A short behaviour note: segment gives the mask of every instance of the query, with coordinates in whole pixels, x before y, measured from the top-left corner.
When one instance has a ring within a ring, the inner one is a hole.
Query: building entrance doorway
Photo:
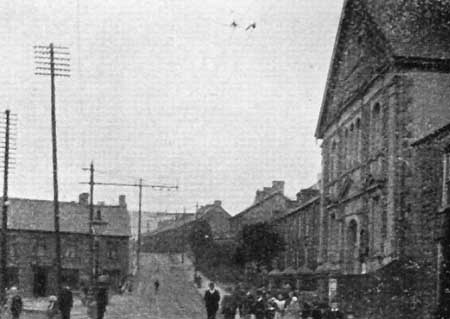
[[[40,267],[38,266],[33,268],[34,275],[33,286],[33,294],[38,297],[46,296],[48,281],[48,268],[46,267]]]

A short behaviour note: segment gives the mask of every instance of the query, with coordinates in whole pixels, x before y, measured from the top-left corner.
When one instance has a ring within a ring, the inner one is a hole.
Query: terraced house
[[[347,0],[344,4],[315,137],[322,140],[322,179],[320,220],[321,224],[320,249],[317,272],[328,273],[329,295],[340,300],[345,305],[356,308],[360,315],[378,318],[429,318],[437,306],[436,289],[424,284],[431,279],[424,274],[413,276],[414,288],[404,281],[394,284],[396,278],[405,278],[403,270],[415,268],[419,270],[433,259],[435,252],[425,257],[417,254],[417,241],[409,240],[411,232],[421,232],[418,228],[408,228],[411,216],[420,213],[415,191],[418,180],[413,169],[413,142],[422,138],[450,121],[450,1],[398,0]],[[391,284],[369,279],[379,276],[392,279]],[[385,291],[385,299],[376,294]]]
[[[13,198],[9,200],[8,213],[8,277],[9,285],[16,285],[24,291],[25,295],[44,296],[55,292],[56,288],[54,217],[53,201],[17,198]],[[89,219],[89,200],[88,193],[80,194],[79,202],[60,202],[61,257],[63,281],[75,289],[79,288],[82,279],[88,280],[91,271],[89,263],[90,250]],[[95,205],[95,214],[107,222],[106,229],[99,239],[99,270],[103,273],[110,274],[112,289],[117,288],[121,280],[128,274],[129,258],[130,219],[126,205],[125,196],[119,196],[119,205]]]

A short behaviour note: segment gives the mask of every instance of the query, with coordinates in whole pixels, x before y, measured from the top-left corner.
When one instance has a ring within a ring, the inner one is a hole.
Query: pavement
[[[198,290],[194,285],[193,278],[193,265],[189,261],[181,263],[180,256],[160,254],[141,254],[141,270],[136,279],[134,288],[132,293],[112,296],[105,314],[105,319],[199,319],[207,318],[202,297],[205,287]],[[25,299],[24,304],[24,312],[21,319],[37,319],[46,318],[45,311],[47,304],[47,299]],[[85,308],[77,298],[71,313],[71,319],[88,319]],[[159,292],[155,291],[153,282],[157,279],[160,283]],[[209,282],[205,277],[204,286]]]

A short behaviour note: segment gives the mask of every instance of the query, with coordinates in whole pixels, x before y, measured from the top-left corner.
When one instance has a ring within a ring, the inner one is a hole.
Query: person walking
[[[222,312],[223,316],[224,314],[224,319],[234,319],[236,314],[237,304],[236,300],[236,296],[232,295],[225,295],[222,300],[221,306]]]
[[[339,310],[338,303],[336,302],[332,302],[330,307],[328,309],[324,314],[323,318],[326,319],[344,319],[344,314]]]
[[[71,310],[73,306],[73,294],[68,285],[64,285],[59,292],[58,299],[58,306],[61,313],[61,315],[62,319],[70,319],[70,316]]]
[[[12,319],[19,319],[23,309],[23,302],[21,297],[18,291],[17,287],[13,286],[10,290],[10,297],[11,295],[10,303],[10,307],[9,307]]]
[[[49,304],[48,304],[46,313],[48,319],[60,319],[62,318],[60,309],[58,303],[58,299],[56,296],[52,295],[50,296],[49,297]]]
[[[160,284],[159,280],[157,278],[154,282],[154,289],[155,295],[157,295],[159,290]]]
[[[107,287],[104,285],[99,285],[97,289],[96,297],[97,307],[97,319],[103,319],[105,311],[106,311],[106,307],[108,304],[108,294]]]
[[[207,318],[210,319],[215,319],[217,311],[218,311],[220,298],[220,294],[215,287],[214,283],[212,281],[209,285],[209,289],[205,292],[204,299],[207,312]]]
[[[258,290],[256,299],[254,303],[252,312],[255,316],[255,319],[263,319],[265,318],[266,310],[266,302],[263,297],[263,291]]]

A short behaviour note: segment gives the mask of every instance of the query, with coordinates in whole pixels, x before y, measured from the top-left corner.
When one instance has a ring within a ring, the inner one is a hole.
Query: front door
[[[33,291],[34,295],[38,297],[41,297],[46,295],[47,288],[48,274],[48,269],[45,267],[39,267],[39,266],[34,268],[34,272]]]

